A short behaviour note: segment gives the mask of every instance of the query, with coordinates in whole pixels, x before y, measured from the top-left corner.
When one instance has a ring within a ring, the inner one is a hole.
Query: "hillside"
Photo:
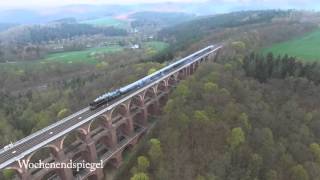
[[[283,17],[290,13],[286,11],[282,11],[270,10],[268,11],[249,11],[235,12],[224,14],[217,15],[198,18],[198,19],[180,24],[176,26],[163,29],[158,35],[162,38],[172,40],[176,42],[175,45],[176,45],[175,49],[184,48],[189,44],[197,41],[216,30],[220,29],[231,28],[246,25],[267,23],[271,22],[273,18]]]
[[[164,110],[164,114],[159,121],[158,131],[155,136],[158,140],[152,139],[145,147],[145,152],[139,156],[149,159],[151,165],[143,171],[139,170],[142,165],[138,163],[135,167],[131,168],[131,173],[144,173],[152,179],[159,180],[163,179],[208,180],[256,179],[275,180],[300,180],[317,179],[320,175],[320,119],[320,107],[319,80],[308,79],[308,75],[293,76],[289,77],[291,69],[290,65],[296,60],[270,60],[279,66],[279,61],[284,63],[280,72],[288,75],[281,77],[269,77],[267,81],[261,83],[258,78],[270,67],[267,63],[249,67],[257,73],[246,77],[245,69],[250,65],[230,61],[232,57],[222,56],[219,63],[210,63],[200,68],[193,77],[181,83],[171,96]],[[313,66],[315,70],[308,70],[308,74],[314,77],[320,73],[320,66]],[[255,64],[254,59],[247,57],[248,63]],[[303,68],[310,68],[311,64],[299,67]],[[274,74],[279,70],[275,65]]]
[[[311,33],[305,35],[301,37],[295,38],[289,41],[284,42],[275,44],[270,47],[262,49],[264,53],[266,53],[271,52],[277,55],[283,55],[287,54],[291,56],[294,56],[304,61],[319,61],[320,59],[320,49],[319,45],[320,41],[320,30],[317,29],[317,30]]]
[[[195,18],[195,16],[190,14],[185,13],[171,12],[155,12],[148,11],[144,12],[138,12],[131,15],[129,17],[133,19],[132,26],[135,27],[144,26],[148,25],[159,26],[165,26],[163,27],[169,26],[173,26],[177,24],[191,20]]]
[[[80,23],[93,25],[96,26],[105,27],[109,27],[111,26],[119,28],[123,28],[125,29],[129,27],[129,21],[123,20],[118,19],[113,17],[103,17],[99,18],[91,19],[80,21]]]

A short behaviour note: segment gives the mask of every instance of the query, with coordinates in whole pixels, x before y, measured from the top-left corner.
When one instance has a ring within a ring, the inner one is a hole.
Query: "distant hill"
[[[3,31],[7,30],[12,27],[17,26],[17,24],[4,23],[0,23],[0,32]]]
[[[77,23],[77,20],[74,18],[63,18],[61,19],[56,20],[50,22],[52,23]]]
[[[91,19],[80,21],[79,22],[79,23],[93,25],[93,26],[102,27],[113,27],[122,28],[126,29],[129,25],[130,24],[129,21],[116,18],[112,16],[106,16],[104,17]]]
[[[17,9],[0,11],[0,22],[26,24],[44,23],[55,20],[72,17],[78,20],[84,20],[104,17],[105,16],[113,16],[130,13],[147,11],[170,12],[181,12],[189,14],[204,15],[233,12],[235,11],[252,10],[256,10],[277,9],[281,8],[294,9],[302,9],[300,8],[313,9],[318,7],[304,6],[298,3],[290,3],[290,5],[279,2],[279,4],[265,2],[261,3],[260,1],[248,3],[220,1],[207,1],[209,2],[197,3],[174,3],[170,2],[160,3],[133,4],[123,5],[91,5],[85,4],[71,5],[59,7],[29,10],[23,9]]]
[[[80,21],[90,19],[99,18],[107,16],[114,16],[131,13],[138,12],[152,11],[163,12],[181,12],[189,14],[195,14],[199,15],[210,14],[214,14],[217,12],[225,11],[226,8],[221,9],[214,5],[216,3],[208,3],[210,4],[202,3],[150,3],[146,4],[118,5],[89,5],[85,4],[64,6],[46,9],[29,10],[23,9],[19,9],[0,11],[0,22],[12,23],[25,24],[30,24],[45,23],[59,19],[70,18],[74,18]]]
[[[8,23],[29,24],[47,23],[53,21],[68,18],[74,18],[78,20],[101,17],[102,16],[108,16],[129,11],[132,10],[126,6],[114,5],[101,6],[91,5],[73,5],[71,6],[65,6],[56,8],[35,10],[23,10],[23,9],[0,11],[0,22]]]
[[[187,14],[188,13],[172,12],[155,12],[148,11],[144,12],[138,12],[131,15],[130,14],[130,18],[134,19],[134,20],[132,24],[133,26],[137,26],[147,24],[155,24],[165,26],[172,25],[170,26],[175,25],[195,18],[195,15]]]
[[[95,27],[90,25],[84,24],[70,23],[56,23],[58,24],[42,25],[24,25],[9,29],[0,33],[0,40],[6,42],[10,44],[17,43],[27,44],[28,43],[38,43],[45,42],[53,40],[70,38],[78,36],[87,35],[103,34],[107,36],[114,36],[125,35],[128,33],[124,30],[111,27]]]
[[[159,33],[159,37],[163,39],[170,39],[174,41],[176,45],[173,47],[178,48],[184,46],[188,46],[188,44],[194,42],[198,40],[202,37],[211,32],[220,28],[229,28],[238,26],[242,25],[262,23],[270,22],[273,18],[288,15],[289,11],[271,10],[267,10],[263,11],[248,11],[234,12],[226,14],[207,16],[198,18],[194,20],[183,23],[176,26],[169,27],[164,29]]]

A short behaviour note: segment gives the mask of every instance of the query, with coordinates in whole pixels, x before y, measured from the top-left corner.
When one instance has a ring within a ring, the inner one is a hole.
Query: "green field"
[[[123,48],[119,46],[108,46],[110,47],[94,48],[93,48],[81,51],[74,51],[68,52],[56,53],[48,55],[45,59],[41,60],[41,63],[50,62],[54,62],[54,61],[58,62],[67,63],[74,63],[78,62],[91,63],[97,63],[96,55],[97,56],[99,56],[99,54],[104,53],[111,53],[118,52],[123,50]],[[153,53],[157,53],[165,49],[168,45],[167,43],[156,41],[150,41],[152,42],[147,42],[143,44],[143,48],[147,50],[148,51],[152,51]]]
[[[13,67],[34,66],[42,64],[44,64],[52,62],[58,62],[68,64],[79,63],[83,63],[96,64],[99,62],[97,58],[97,56],[98,56],[105,53],[114,53],[119,52],[124,50],[124,48],[120,46],[107,46],[109,47],[92,48],[80,51],[74,51],[57,53],[53,53],[48,55],[44,58],[39,60],[27,61],[19,61],[15,63],[9,63],[1,64],[0,68]],[[167,43],[158,41],[149,41],[151,42],[146,42],[142,44],[142,47],[146,54],[151,56],[156,54],[156,53],[160,52],[169,46]]]
[[[41,60],[41,63],[50,62],[57,61],[55,62],[71,63],[78,62],[93,63],[97,63],[97,61],[96,56],[97,56],[102,53],[109,53],[118,52],[123,50],[123,48],[119,46],[109,46],[111,47],[93,48],[81,51],[73,51],[69,52],[55,53],[48,55],[45,59]]]
[[[151,42],[146,42],[143,46],[143,47],[145,50],[147,55],[153,56],[154,55],[162,51],[168,47],[169,45],[169,44],[164,42],[158,41],[149,41]]]
[[[304,61],[320,61],[320,29],[308,34],[305,34],[307,35],[292,40],[281,43],[275,44],[273,46],[266,48],[262,49],[263,53],[273,52],[276,55],[281,55],[288,54],[289,56],[293,56]]]
[[[163,50],[169,46],[168,43],[163,42],[159,41],[149,41],[151,42],[147,42],[146,41],[145,46],[153,49],[158,51],[162,51]]]
[[[36,60],[30,61],[18,61],[14,63],[8,63],[0,64],[0,69],[3,68],[19,68],[24,67],[26,68],[31,67],[36,68],[40,68],[44,65],[51,62],[55,63],[56,62],[73,65],[71,64],[76,63],[82,63],[95,64],[99,63],[98,59],[96,57],[103,53],[114,53],[118,52],[123,51],[123,48],[119,46],[108,46],[110,47],[93,48],[85,50],[79,51],[72,51],[68,52],[54,53],[50,54],[43,59]]]
[[[104,27],[111,26],[121,28],[127,28],[129,26],[129,22],[122,20],[117,19],[112,17],[105,17],[101,18],[93,19],[81,21],[80,23],[93,25],[96,26],[106,26]]]

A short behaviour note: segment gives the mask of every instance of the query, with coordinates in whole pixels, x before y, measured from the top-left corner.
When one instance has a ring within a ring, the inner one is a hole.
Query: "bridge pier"
[[[148,112],[147,107],[143,105],[141,108],[142,110],[141,122],[143,126],[147,126]]]
[[[123,160],[122,155],[122,151],[121,151],[117,153],[112,157],[117,160],[115,161],[112,162],[112,163],[114,167],[119,168],[121,165]]]
[[[158,97],[153,101],[155,101],[154,104],[155,108],[154,106],[155,113],[154,111],[155,115],[160,115],[160,105]]]
[[[23,167],[25,166],[20,167],[18,162],[16,160],[16,162],[7,167],[6,169],[9,169],[14,170],[21,180],[30,180],[31,175],[30,174],[30,173],[27,168]],[[21,159],[21,163],[23,160],[27,161],[27,160],[26,156],[25,158]]]
[[[97,168],[95,171],[96,176],[98,180],[102,179],[101,180],[104,178],[104,174],[103,169]],[[99,163],[99,162],[98,161],[98,163]]]
[[[116,147],[117,143],[117,137],[116,128],[112,127],[114,128],[110,129],[110,133],[111,139],[112,149]]]
[[[61,171],[60,177],[61,175],[62,180],[68,180],[73,178],[72,169],[64,168],[65,169],[61,169],[61,170],[60,173]],[[68,163],[69,161],[68,157],[67,159],[65,154],[63,150],[64,149],[61,149],[57,152],[56,153],[55,157],[56,156],[58,161],[62,163]]]
[[[30,180],[31,178],[30,179],[31,176],[29,172],[28,172],[26,168],[22,173],[21,176],[21,180]]]
[[[183,69],[182,76],[182,80],[186,79],[188,75],[187,72],[187,67]]]
[[[129,135],[132,135],[134,132],[134,128],[133,121],[132,117],[130,113],[130,110],[128,110],[125,117],[126,118],[127,128],[128,133],[127,131],[128,136]]]
[[[89,154],[89,158],[88,156],[90,162],[97,162],[97,154],[95,145],[95,141],[94,141],[89,137],[87,137],[85,141],[85,143],[86,143]]]

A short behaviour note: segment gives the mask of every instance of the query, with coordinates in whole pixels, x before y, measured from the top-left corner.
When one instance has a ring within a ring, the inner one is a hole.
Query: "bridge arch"
[[[184,68],[178,71],[178,76],[177,76],[179,80],[183,80],[186,76],[186,68]]]
[[[138,95],[133,97],[130,102],[129,107],[129,112],[132,117],[133,123],[134,125],[138,123],[141,124],[145,124],[146,117],[144,116],[144,112],[145,110],[143,108],[144,104],[143,93],[142,95]]]
[[[118,168],[122,162],[122,158],[121,154],[119,155],[120,154],[116,154],[116,155],[109,159],[104,162],[104,168],[108,166],[110,166],[114,168]]]
[[[158,104],[157,100],[155,100],[157,97],[157,91],[156,87],[152,87],[148,89],[147,89],[144,94],[145,105],[146,105],[148,115],[153,115],[157,114],[158,111],[158,107],[159,109],[157,102]],[[153,101],[154,100],[156,101]]]
[[[6,167],[5,169],[10,170],[12,170],[19,174],[22,174],[23,172],[23,170],[21,168],[9,166],[10,167]]]
[[[127,135],[128,136],[130,135],[130,131],[129,127],[130,128],[127,122],[123,122],[125,123],[122,123],[118,126],[116,130],[117,142],[120,143],[127,139]]]
[[[170,76],[167,80],[167,84],[168,86],[172,86],[176,84],[177,82],[177,80],[179,72],[177,73],[176,73]]]
[[[195,71],[195,62],[193,63],[189,66],[189,70],[190,74],[193,74]]]
[[[119,162],[120,161],[116,158],[111,158],[113,159],[110,159],[104,163],[104,165],[103,170],[105,179],[108,180],[112,179],[112,178],[116,172],[117,169],[121,163],[121,161]]]
[[[195,62],[195,70],[197,70],[198,66],[199,68],[200,62],[199,60]]]
[[[39,160],[43,160],[47,158],[48,157],[56,158],[55,154],[59,153],[58,152],[58,148],[59,149],[57,146],[53,145],[48,145],[46,146],[45,146],[41,148],[36,151],[35,151],[28,156],[26,161],[29,162],[35,162]]]
[[[79,131],[81,132],[81,134],[86,135],[90,133],[90,123],[85,123],[87,124],[82,125],[82,127],[80,127],[76,130]]]
[[[63,149],[64,153],[67,154],[72,151],[79,146],[84,143],[83,138],[85,135],[83,131],[79,129],[77,130],[72,131],[64,136],[60,142],[60,149]]]
[[[88,174],[87,177],[84,177],[85,180],[98,180],[98,176],[94,173],[92,174]]]
[[[108,134],[106,135],[100,137],[102,138],[97,139],[95,143],[96,150],[98,158],[101,159],[104,155],[110,151],[111,151],[114,146],[114,144],[113,144],[111,136]]]
[[[79,163],[86,162],[90,162],[90,153],[86,150],[82,150],[78,152],[77,152],[74,154],[73,155],[70,159],[73,163]],[[86,170],[83,168],[78,171],[77,170],[76,168],[72,168],[72,173],[75,178],[78,174],[80,174],[84,171]]]
[[[99,116],[95,118],[91,121],[90,120],[89,128],[89,132],[91,132],[98,128],[106,128],[108,123],[108,119],[107,115],[102,115],[100,116]]]
[[[144,94],[141,94],[137,95],[131,98],[131,100],[129,104],[129,111],[132,112],[132,110],[136,108],[136,107],[140,107],[143,106],[144,102]]]
[[[47,173],[43,174],[43,176],[38,178],[38,179],[45,180],[51,179],[60,180],[58,179],[62,180],[61,173],[62,169],[51,169],[53,170],[49,170]]]
[[[167,90],[168,85],[167,84],[167,80],[164,80],[160,81],[157,85],[157,95],[158,95]]]
[[[21,168],[17,167],[14,167],[10,166],[5,168],[7,170],[12,170],[14,174],[13,177],[15,177],[15,176],[20,178],[21,180],[23,175],[23,170]]]
[[[129,108],[128,106],[130,105],[122,103],[121,104],[112,109],[110,112],[111,115],[110,116],[112,120],[112,121],[116,118],[120,116],[120,117],[124,117],[127,113]]]
[[[74,162],[78,162],[84,160],[86,162],[90,162],[90,153],[86,150],[82,150],[80,151],[76,152],[78,153],[73,154],[72,158],[71,158]]]
[[[132,151],[133,149],[133,147],[134,145],[130,143],[124,147],[121,151],[121,155],[122,159],[126,159]]]
[[[33,163],[39,163],[40,159],[43,162],[47,162],[51,163],[57,161],[58,157],[57,158],[58,153],[57,149],[59,148],[54,145],[47,145],[49,146],[45,146],[32,153],[27,157],[26,162]],[[35,179],[35,177],[37,177],[41,176],[41,172],[42,168],[28,168],[29,174],[30,172],[30,177],[31,179]]]
[[[158,87],[154,86],[156,87],[151,87],[144,91],[144,93],[143,97],[146,101],[147,98],[151,98],[156,97],[157,93],[157,89],[156,88]]]

